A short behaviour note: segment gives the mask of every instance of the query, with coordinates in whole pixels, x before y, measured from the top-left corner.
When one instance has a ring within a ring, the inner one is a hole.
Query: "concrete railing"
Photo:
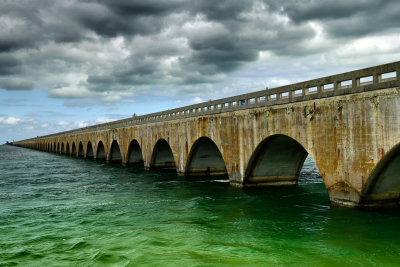
[[[169,110],[129,118],[111,122],[58,133],[44,136],[45,138],[85,133],[85,132],[98,131],[144,124],[202,116],[254,108],[284,104],[305,101],[343,95],[396,87],[400,87],[400,61],[344,73],[298,83],[236,96],[215,100]]]

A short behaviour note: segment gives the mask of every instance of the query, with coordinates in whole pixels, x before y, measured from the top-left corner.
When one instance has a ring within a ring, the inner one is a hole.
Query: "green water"
[[[126,168],[119,165],[80,159],[14,147],[0,146],[0,265],[39,266],[395,266],[400,264],[400,210],[366,211],[342,208],[330,208],[327,192],[310,160],[305,163],[299,187],[244,190],[230,187],[224,180],[186,179],[179,177],[173,172],[149,172],[137,167]]]

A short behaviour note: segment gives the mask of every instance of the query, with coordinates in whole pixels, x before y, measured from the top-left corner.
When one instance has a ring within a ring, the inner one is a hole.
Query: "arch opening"
[[[60,153],[60,143],[57,143],[57,148],[56,153]]]
[[[67,143],[66,148],[66,154],[69,155],[70,155],[70,148],[69,143]]]
[[[362,192],[360,204],[362,206],[399,206],[400,204],[400,142],[388,152],[383,157],[377,164],[371,174]]]
[[[93,147],[91,142],[89,141],[87,145],[86,156],[87,159],[93,159],[94,157]]]
[[[84,155],[84,151],[82,142],[79,143],[78,152],[78,157],[82,157],[83,159]]]
[[[139,144],[137,140],[132,140],[129,147],[128,151],[127,162],[130,165],[139,165],[143,166],[144,164],[142,153],[142,151]]]
[[[245,186],[270,186],[293,185],[297,185],[300,172],[308,153],[297,141],[290,137],[283,135],[274,135],[267,138],[260,143],[253,153],[249,162],[246,172],[244,183]]]
[[[71,155],[75,156],[76,157],[77,156],[75,143],[73,141],[71,151]]]
[[[175,162],[172,151],[168,143],[165,139],[162,139],[158,140],[154,147],[151,160],[150,169],[153,170],[169,170],[176,169]]]
[[[122,161],[122,158],[120,148],[118,143],[115,139],[112,143],[110,150],[110,161],[113,162],[117,162]]]
[[[217,146],[210,138],[206,137],[201,137],[194,143],[189,154],[185,172],[185,176],[208,176],[217,175],[221,176],[227,174],[226,166],[221,153]]]
[[[96,160],[97,159],[104,160],[106,159],[106,155],[103,143],[104,142],[100,141],[99,142],[97,146]]]
[[[65,150],[64,143],[62,143],[61,146],[61,154],[65,154]]]
[[[52,152],[56,153],[57,152],[56,143],[53,143],[53,151]]]

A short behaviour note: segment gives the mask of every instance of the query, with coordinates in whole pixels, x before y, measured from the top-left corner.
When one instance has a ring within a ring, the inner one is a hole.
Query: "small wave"
[[[78,242],[73,244],[70,248],[70,250],[76,250],[74,249],[80,250],[85,248],[89,246],[90,245],[86,242],[84,241],[80,241]]]
[[[14,197],[17,195],[13,193],[0,193],[0,198],[3,198]]]
[[[225,180],[212,180],[212,182],[223,183],[227,183],[231,182],[227,179],[223,179]]]
[[[15,253],[10,257],[8,258],[14,260],[24,258],[35,259],[39,259],[44,257],[44,255],[40,254],[34,253],[26,249],[24,249]]]
[[[120,256],[112,255],[107,253],[103,253],[99,251],[100,252],[96,252],[91,258],[91,263],[94,264],[111,264],[116,265],[127,266],[130,264],[130,260],[126,257],[124,256]]]

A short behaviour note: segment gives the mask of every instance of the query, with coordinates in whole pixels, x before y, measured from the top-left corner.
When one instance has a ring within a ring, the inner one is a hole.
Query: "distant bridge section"
[[[79,157],[119,161],[124,165],[135,164],[142,165],[148,170],[173,169],[180,175],[191,176],[228,174],[231,185],[242,187],[295,185],[307,154],[311,156],[317,165],[330,197],[331,204],[358,207],[385,206],[399,206],[400,196],[400,61],[387,64],[284,86],[145,115],[16,142],[13,145]]]

